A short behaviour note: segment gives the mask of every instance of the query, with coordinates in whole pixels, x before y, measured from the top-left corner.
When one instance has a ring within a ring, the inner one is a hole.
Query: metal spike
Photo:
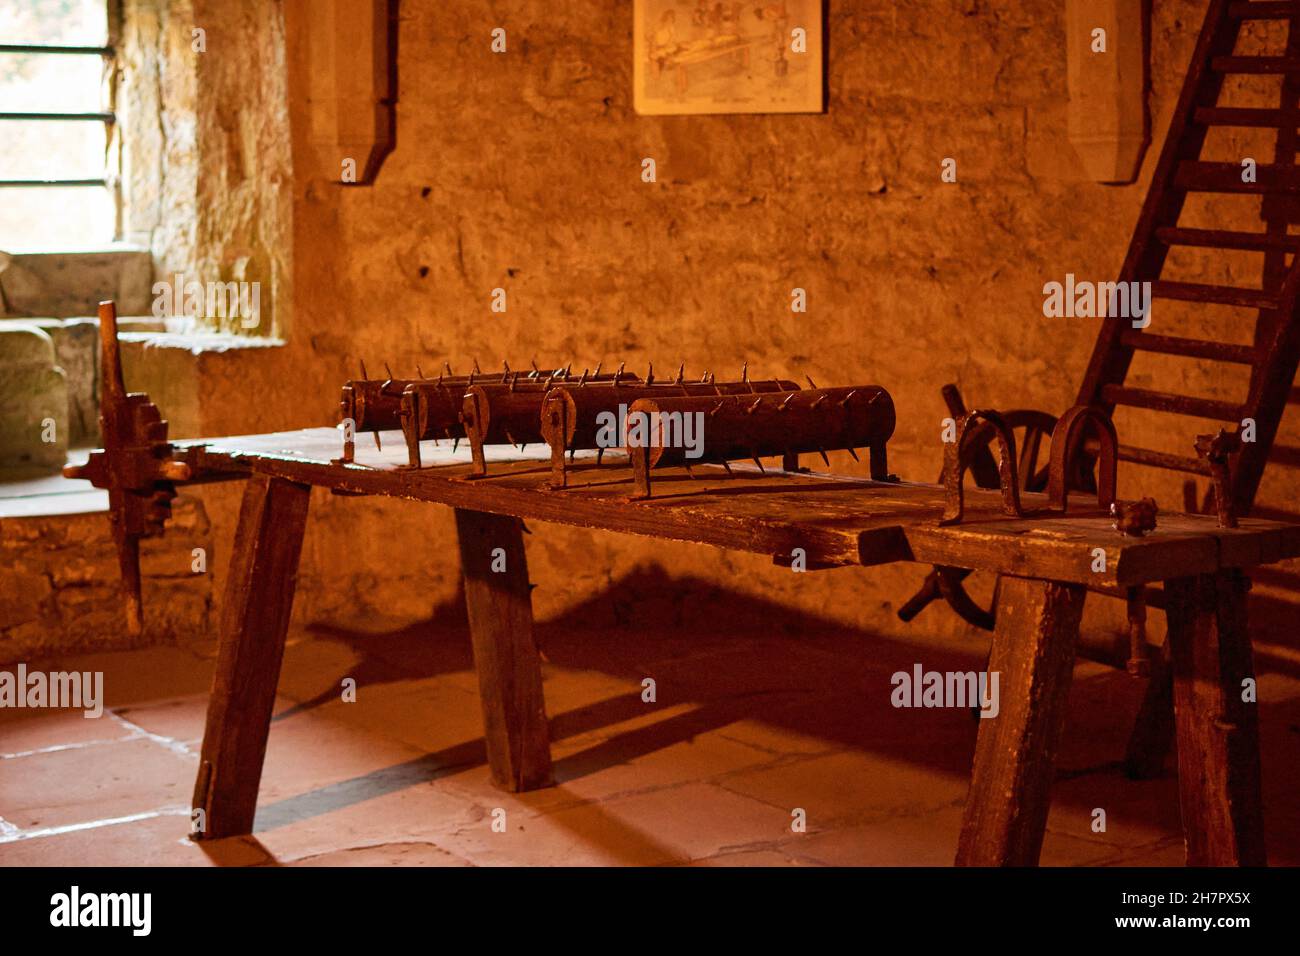
[[[527,442],[526,442],[519,446],[520,453],[523,454],[526,452]]]
[[[840,403],[839,403],[841,407],[847,404],[857,393],[856,389],[849,392]]]
[[[860,461],[860,459],[854,448],[850,447],[846,449],[855,461]]]
[[[700,381],[701,384],[707,384],[709,380],[710,373],[706,370]]]
[[[473,360],[473,372],[481,374],[481,370],[478,363],[476,357]]]
[[[416,367],[418,379],[419,378],[423,380],[425,377],[419,364],[417,363]]]
[[[454,373],[455,374],[447,361],[444,361],[444,368],[447,376],[454,377]]]
[[[625,366],[625,362],[620,362],[620,363],[614,377],[614,384],[617,386],[621,377],[624,373]]]
[[[362,380],[368,380],[368,377],[365,364],[363,359],[360,360],[361,376]]]
[[[746,414],[752,414],[758,409],[762,402],[762,397],[759,397],[754,403],[754,404],[746,409]]]
[[[820,448],[818,450],[819,454],[822,458],[827,467],[830,467],[830,463],[828,458],[824,449]]]
[[[569,458],[571,465],[575,461],[576,455],[576,448],[574,448],[569,450]]]
[[[693,470],[689,464],[684,464],[684,467],[688,475],[692,480],[696,480],[696,476],[693,474]]]
[[[511,370],[509,366],[508,361],[504,360],[502,363],[503,367],[503,371],[506,375],[510,374]]]
[[[540,370],[534,358],[529,361],[531,365],[533,373],[540,373]]]
[[[817,387],[815,383],[810,376],[806,375],[805,376],[811,388],[816,389]]]
[[[653,384],[654,379],[653,370],[653,364],[652,362],[648,364],[648,369],[645,384],[649,385]]]
[[[780,405],[778,408],[778,411],[784,411],[789,404],[794,398],[796,393],[791,393]]]
[[[467,381],[467,386],[472,386],[474,383],[475,376],[478,372],[477,368],[473,371],[471,371]]]
[[[728,475],[732,475],[732,471],[728,462],[724,459],[721,463],[724,469]]]
[[[453,443],[453,448],[452,450],[454,454],[457,451],[460,438],[459,436],[455,436]]]
[[[715,407],[708,412],[709,417],[713,417],[715,415],[724,407],[726,403],[721,400]]]
[[[379,433],[380,432],[376,431],[372,433],[376,445],[377,451],[382,452],[382,448]]]
[[[819,406],[826,401],[827,396],[823,393],[823,394],[818,396],[816,400],[809,406],[809,410],[815,409]]]
[[[584,387],[587,381],[588,373],[589,370],[584,368],[584,370],[579,380],[578,385],[580,387]]]
[[[443,373],[440,371],[438,379],[436,383],[438,387],[442,387],[443,377]]]
[[[683,362],[679,367],[679,369],[675,384],[681,384],[684,379],[684,372],[685,366]]]
[[[384,362],[384,367],[389,381],[393,381],[394,377],[388,364],[389,363]]]
[[[509,444],[518,446],[518,444],[513,438],[507,428],[505,431],[505,436]]]
[[[765,470],[759,458],[755,454],[752,459],[759,469],[761,473],[765,474]]]
[[[598,448],[596,455],[596,463],[598,467],[601,464],[605,448]]]

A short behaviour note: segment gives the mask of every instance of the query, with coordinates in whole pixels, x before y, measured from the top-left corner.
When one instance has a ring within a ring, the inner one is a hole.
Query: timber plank
[[[195,820],[195,839],[214,839],[252,833],[257,797],[289,620],[311,487],[273,476],[255,475],[246,485],[234,542],[220,621],[220,642],[192,806],[199,813]]]
[[[579,457],[567,490],[549,489],[549,450],[534,445],[522,456],[513,448],[500,449],[487,478],[471,479],[468,449],[452,453],[449,443],[431,446],[425,469],[404,469],[404,453],[377,453],[351,464],[333,464],[329,457],[338,454],[338,432],[329,428],[183,444],[202,467],[271,475],[354,494],[375,494],[444,504],[469,510],[702,544],[778,557],[803,547],[811,566],[871,565],[910,560],[1100,586],[1124,587],[1300,555],[1300,526],[1244,520],[1238,530],[1219,529],[1214,518],[1161,513],[1156,531],[1140,538],[1121,536],[1096,504],[1077,496],[1068,516],[1035,514],[1047,505],[1043,494],[1023,494],[1026,518],[1006,517],[999,493],[970,488],[963,524],[939,528],[945,490],[932,484],[876,482],[860,478],[732,465],[731,476],[718,466],[656,470],[654,498],[633,500],[631,473],[624,456],[609,453],[597,468],[591,455]],[[1106,571],[1093,572],[1094,548],[1107,552]]]
[[[995,631],[988,671],[999,675],[998,711],[995,717],[981,719],[969,791],[964,811],[956,862],[960,866],[1037,866],[1049,808],[1055,753],[1064,720],[1085,593],[1084,587],[1006,576],[1001,581]]]
[[[513,793],[548,786],[553,782],[547,719],[544,706],[540,660],[534,637],[528,573],[520,519],[462,509],[456,509],[455,516],[471,636],[484,718],[486,747],[493,783]]]
[[[1250,640],[1246,620],[1246,579],[1234,571],[1169,581],[1165,587],[1173,674],[1180,796],[1188,866],[1265,865],[1257,702],[1244,700],[1244,680],[1254,677]]]

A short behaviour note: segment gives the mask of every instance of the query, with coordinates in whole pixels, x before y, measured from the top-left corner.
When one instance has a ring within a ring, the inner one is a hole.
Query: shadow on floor
[[[648,676],[656,681],[660,703],[690,703],[690,710],[610,735],[556,761],[556,780],[561,784],[746,720],[827,742],[828,749],[850,748],[962,778],[968,773],[978,722],[966,711],[897,709],[890,705],[891,675],[919,663],[928,671],[979,671],[987,654],[987,636],[972,634],[968,648],[924,646],[867,633],[703,580],[673,578],[659,567],[647,567],[624,577],[603,593],[553,619],[537,622],[537,639],[546,662],[561,668],[600,672],[638,684]],[[1178,828],[1176,784],[1170,771],[1160,780],[1135,785],[1117,768],[1143,686],[1121,672],[1095,669],[1076,678],[1060,761],[1061,777],[1074,782],[1057,790],[1057,802],[1075,800],[1081,807],[1129,805],[1133,787],[1145,794],[1136,804],[1152,826]],[[389,633],[367,635],[324,626],[310,629],[315,637],[344,645],[356,658],[345,674],[366,687],[431,677],[472,668],[463,596],[438,608],[429,621]],[[270,829],[434,779],[486,761],[482,738],[266,806],[258,812],[258,830]],[[1287,801],[1297,785],[1300,700],[1276,705],[1262,702],[1267,799]],[[633,692],[550,714],[552,740],[561,741],[599,731],[646,714],[639,693]],[[1270,816],[1274,846],[1300,847],[1300,823]],[[336,680],[329,691],[279,714],[278,720],[337,700]]]

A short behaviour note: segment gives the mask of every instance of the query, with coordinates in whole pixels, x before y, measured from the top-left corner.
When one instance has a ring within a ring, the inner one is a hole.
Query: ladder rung
[[[1273,310],[1278,308],[1278,301],[1273,297],[1261,291],[1232,287],[1193,283],[1162,281],[1154,281],[1152,285],[1152,297],[1157,298],[1229,305],[1260,310]]]
[[[1131,330],[1121,334],[1121,343],[1137,350],[1250,365],[1254,365],[1260,357],[1259,351],[1252,347],[1211,341],[1151,334],[1146,332]]]
[[[1300,112],[1292,110],[1253,108],[1200,107],[1194,112],[1194,122],[1203,125],[1277,128],[1293,128],[1300,127]]]
[[[1212,58],[1211,67],[1215,72],[1241,74],[1279,74],[1300,73],[1300,58],[1268,56],[1221,56]]]
[[[1293,0],[1259,0],[1259,2],[1234,2],[1229,5],[1229,15],[1236,19],[1258,20],[1271,19],[1284,19],[1295,15],[1299,12]]]
[[[1175,186],[1185,190],[1232,193],[1300,193],[1300,168],[1288,165],[1260,164],[1255,167],[1254,183],[1243,181],[1244,167],[1237,163],[1194,161],[1181,161],[1175,176]]]
[[[1171,227],[1159,227],[1156,231],[1157,238],[1168,245],[1176,245],[1261,251],[1283,250],[1300,251],[1300,235],[1271,235],[1262,233]]]
[[[1169,470],[1205,475],[1210,474],[1209,464],[1198,458],[1175,455],[1132,446],[1119,445],[1117,449],[1117,457],[1121,460]]]
[[[1202,459],[1186,456],[1181,456],[1128,445],[1118,445],[1116,451],[1118,460],[1187,473],[1210,475],[1211,471],[1209,464]],[[1094,437],[1084,441],[1084,450],[1089,454],[1095,456],[1100,453],[1100,444]]]
[[[1241,406],[1228,402],[1184,396],[1176,394],[1110,384],[1102,388],[1102,399],[1116,405],[1154,410],[1227,422],[1240,422],[1246,410]]]

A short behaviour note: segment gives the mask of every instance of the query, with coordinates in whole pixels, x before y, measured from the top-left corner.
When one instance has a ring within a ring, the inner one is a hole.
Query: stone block
[[[0,328],[0,471],[55,471],[66,461],[69,426],[69,404],[67,384],[63,370],[56,365],[54,342],[48,333],[35,324],[5,322]]]

